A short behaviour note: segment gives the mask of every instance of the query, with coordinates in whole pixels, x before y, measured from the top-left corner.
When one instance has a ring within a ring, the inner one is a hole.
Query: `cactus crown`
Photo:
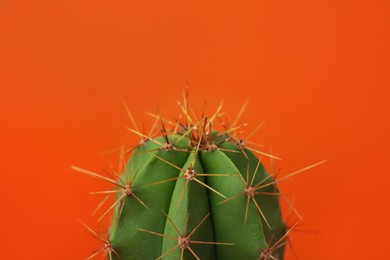
[[[213,115],[208,117],[204,109],[198,118],[188,104],[188,92],[185,90],[183,102],[179,102],[180,114],[176,120],[170,120],[161,116],[160,112],[151,115],[156,119],[149,133],[139,130],[131,114],[125,105],[133,126],[129,130],[139,136],[140,140],[137,145],[121,153],[122,166],[116,179],[108,177],[73,166],[73,169],[108,182],[115,186],[114,189],[95,193],[116,196],[116,200],[99,219],[100,220],[114,210],[113,221],[109,231],[110,235],[105,237],[100,236],[84,224],[95,237],[104,243],[103,247],[89,258],[91,258],[104,251],[110,259],[274,259],[283,259],[284,250],[288,235],[295,225],[288,229],[282,218],[279,200],[282,195],[291,204],[288,199],[278,188],[276,184],[298,173],[322,163],[318,163],[278,179],[272,174],[267,173],[261,162],[261,157],[278,158],[270,154],[248,146],[249,139],[263,124],[259,125],[253,132],[242,139],[242,129],[247,125],[238,123],[247,103],[241,109],[234,120],[230,121],[222,119],[227,116],[222,111],[222,102]],[[130,153],[131,157],[126,163],[124,155]]]

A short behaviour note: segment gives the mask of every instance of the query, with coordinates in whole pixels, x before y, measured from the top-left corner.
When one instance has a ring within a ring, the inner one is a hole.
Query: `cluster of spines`
[[[277,179],[278,174],[273,171],[270,176],[255,184],[254,180],[263,155],[272,159],[280,159],[273,155],[248,146],[248,144],[257,145],[248,139],[265,124],[261,123],[252,133],[241,139],[241,130],[246,124],[237,125],[248,103],[245,103],[233,121],[223,120],[222,101],[215,113],[209,118],[205,116],[204,107],[199,120],[188,103],[188,92],[184,91],[184,103],[177,102],[181,110],[178,119],[172,121],[161,116],[159,109],[157,114],[147,113],[156,119],[148,133],[139,129],[133,117],[125,103],[123,102],[133,127],[126,128],[140,137],[138,144],[126,150],[121,149],[120,165],[118,172],[114,171],[115,178],[108,177],[74,166],[72,169],[113,184],[115,189],[97,192],[91,192],[91,194],[105,194],[105,197],[94,212],[103,205],[112,194],[116,194],[117,199],[104,213],[98,220],[99,223],[112,209],[116,208],[118,212],[115,222],[119,221],[127,197],[133,196],[145,209],[149,210],[148,206],[135,193],[132,186],[138,174],[138,170],[130,177],[126,169],[125,154],[129,154],[136,149],[144,147],[149,142],[153,142],[157,147],[147,152],[152,152],[157,150],[195,153],[194,159],[200,151],[211,152],[218,150],[235,153],[242,153],[249,160],[246,149],[261,155],[251,179],[249,175],[249,163],[246,172],[246,178],[236,173],[214,174],[218,177],[229,176],[238,176],[243,186],[242,192],[228,198],[195,177],[200,176],[212,176],[213,174],[199,174],[194,170],[195,160],[187,169],[183,169],[156,155],[153,156],[182,172],[180,176],[149,184],[147,186],[157,185],[166,182],[177,180],[181,178],[186,179],[186,183],[182,191],[181,198],[190,181],[195,181],[225,199],[219,203],[226,203],[240,196],[245,196],[247,199],[244,223],[247,221],[248,207],[251,201],[255,204],[265,223],[270,226],[261,208],[253,197],[260,194],[275,196],[283,196],[293,211],[297,214],[299,221],[290,226],[276,242],[269,241],[267,246],[259,252],[259,260],[278,259],[272,254],[277,249],[284,246],[286,241],[290,241],[288,235],[301,222],[302,218],[286,195],[280,191],[276,184],[284,181],[293,176],[325,162],[324,160]],[[210,214],[209,212],[187,236],[188,216],[185,231],[180,231],[166,213],[163,212],[179,237],[172,237],[149,230],[140,228],[137,230],[177,241],[177,245],[156,259],[159,259],[167,255],[177,248],[181,248],[181,259],[183,259],[184,250],[189,250],[195,258],[200,259],[190,246],[191,243],[200,244],[233,245],[227,242],[195,241],[190,240],[191,235],[196,232],[199,227]],[[104,246],[86,259],[92,258],[105,251],[107,256],[111,260],[114,254],[121,258],[112,245],[108,235],[100,236],[84,223],[82,223],[94,237],[103,242]],[[187,141],[189,148],[179,148],[176,144],[183,140]],[[261,189],[268,186],[274,186],[276,192],[262,192]],[[224,143],[233,144],[238,150],[223,148]],[[218,122],[223,131],[218,132],[213,129]],[[156,139],[158,132],[162,133],[163,141]],[[125,172],[125,180],[120,175],[121,171]]]

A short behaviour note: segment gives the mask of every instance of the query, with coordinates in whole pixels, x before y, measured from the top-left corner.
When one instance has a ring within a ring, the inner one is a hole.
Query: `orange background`
[[[71,163],[98,172],[117,162],[117,154],[103,153],[120,145],[135,143],[138,139],[124,128],[131,125],[119,98],[125,99],[138,122],[150,123],[143,110],[155,110],[156,101],[166,115],[174,115],[178,111],[176,103],[188,79],[192,104],[197,108],[205,98],[212,112],[221,98],[225,99],[225,109],[235,115],[247,97],[251,97],[251,102],[242,120],[249,123],[252,129],[263,120],[268,123],[252,140],[272,146],[275,153],[284,159],[276,165],[286,174],[323,159],[329,159],[328,163],[292,179],[282,186],[286,192],[296,198],[296,205],[305,219],[305,228],[318,233],[294,232],[294,247],[300,259],[388,259],[389,224],[389,137],[389,45],[389,1],[159,1],[43,1],[4,1],[0,1],[0,68],[1,216],[1,259],[83,259],[102,245],[87,235],[77,218],[96,228],[95,217],[89,216],[102,197],[89,195],[89,191],[107,189],[107,184],[70,170]],[[294,259],[289,251],[287,259]]]

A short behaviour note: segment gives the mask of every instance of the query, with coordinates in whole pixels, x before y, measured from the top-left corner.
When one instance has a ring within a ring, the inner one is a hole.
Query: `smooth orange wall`
[[[137,141],[136,137],[125,129],[130,123],[120,101],[121,96],[125,99],[138,122],[152,123],[142,111],[155,109],[156,101],[165,115],[177,115],[176,103],[187,80],[190,84],[191,101],[199,109],[203,100],[207,100],[211,112],[224,97],[227,110],[234,116],[248,96],[252,100],[242,121],[250,123],[250,130],[265,119],[266,125],[252,140],[272,146],[275,153],[284,159],[276,165],[286,174],[323,159],[329,159],[328,163],[292,179],[283,185],[284,191],[295,198],[296,205],[305,219],[304,228],[318,233],[295,232],[293,237],[294,247],[300,259],[388,259],[389,219],[389,111],[389,1],[131,1],[44,1],[0,1],[0,75],[1,241],[1,259],[84,259],[101,244],[89,237],[76,219],[81,219],[96,229],[91,213],[102,197],[89,195],[87,192],[109,188],[106,184],[70,170],[71,163],[98,172],[117,164],[117,155],[103,152]],[[289,250],[287,259],[294,259]]]

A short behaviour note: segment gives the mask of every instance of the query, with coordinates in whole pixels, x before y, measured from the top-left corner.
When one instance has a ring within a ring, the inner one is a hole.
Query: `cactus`
[[[240,129],[245,125],[238,125],[238,121],[246,105],[241,109],[234,121],[230,123],[222,120],[221,106],[208,118],[203,110],[200,119],[195,116],[188,104],[188,93],[184,93],[184,104],[179,103],[181,110],[179,119],[174,122],[162,117],[160,113],[151,115],[157,119],[152,129],[147,135],[139,130],[126,106],[127,111],[133,124],[133,128],[127,128],[141,138],[139,144],[128,151],[133,153],[126,163],[122,157],[123,164],[120,176],[116,179],[108,177],[73,166],[73,169],[116,185],[114,189],[95,193],[116,194],[116,200],[99,219],[99,221],[113,211],[113,218],[108,237],[103,238],[85,225],[95,237],[104,243],[104,247],[91,256],[91,258],[102,252],[106,253],[109,259],[268,259],[283,259],[287,236],[294,226],[287,230],[281,214],[280,193],[277,184],[298,173],[322,163],[318,163],[278,179],[268,173],[261,162],[262,157],[278,158],[270,154],[248,147],[246,143],[247,139],[240,138]],[[162,135],[158,137],[153,132],[156,127]],[[254,154],[260,154],[260,159]],[[217,130],[217,125],[222,126]]]

